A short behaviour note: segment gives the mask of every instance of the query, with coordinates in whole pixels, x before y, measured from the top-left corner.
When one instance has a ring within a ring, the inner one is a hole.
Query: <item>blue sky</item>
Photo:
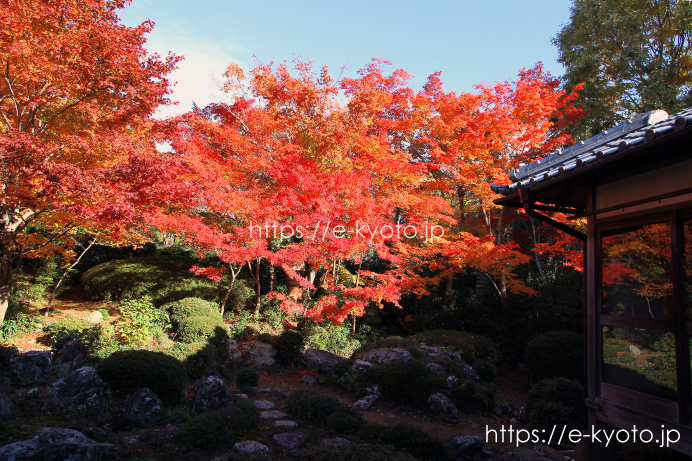
[[[214,81],[231,61],[249,68],[256,59],[262,62],[291,61],[296,54],[312,61],[317,68],[327,64],[333,76],[337,76],[344,64],[348,65],[347,75],[352,75],[372,58],[383,58],[392,62],[392,68],[402,68],[414,76],[411,85],[418,90],[430,74],[441,70],[445,91],[471,91],[475,83],[513,80],[521,68],[530,67],[540,60],[555,77],[564,72],[557,60],[557,52],[550,40],[569,19],[570,0],[404,1],[361,1],[337,2],[326,0],[263,1],[165,0],[134,0],[121,15],[124,24],[133,26],[149,18],[157,24],[146,45],[150,51],[165,54],[170,51],[186,57],[171,77],[178,82],[172,99],[179,101],[179,106],[165,109],[160,115],[170,115],[188,110],[193,100],[200,106],[225,98]]]

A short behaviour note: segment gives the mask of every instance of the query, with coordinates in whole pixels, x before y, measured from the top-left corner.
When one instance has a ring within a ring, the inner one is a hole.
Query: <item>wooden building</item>
[[[585,383],[589,425],[602,421],[621,429],[649,429],[658,440],[662,430],[678,430],[681,439],[670,447],[692,456],[692,399],[690,351],[692,340],[692,108],[670,116],[665,111],[653,111],[510,173],[513,184],[506,186],[492,185],[494,191],[503,195],[495,203],[505,206],[522,208],[531,216],[584,241],[585,273]],[[567,223],[554,220],[550,215],[556,212],[568,214]],[[574,225],[578,218],[586,218],[586,227]]]

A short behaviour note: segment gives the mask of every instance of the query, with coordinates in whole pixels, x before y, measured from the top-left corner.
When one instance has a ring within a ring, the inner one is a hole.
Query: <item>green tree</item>
[[[656,109],[663,109],[671,113],[692,105],[692,2],[684,0],[574,0],[570,20],[552,40],[558,48],[560,61],[567,69],[562,81],[567,91],[584,82],[584,88],[575,104],[583,106],[587,113],[576,133],[579,138],[588,137],[616,125],[637,114]]]

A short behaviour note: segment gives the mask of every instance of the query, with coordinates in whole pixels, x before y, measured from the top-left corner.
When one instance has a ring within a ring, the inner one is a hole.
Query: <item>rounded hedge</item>
[[[330,417],[337,412],[345,414],[353,415],[351,408],[342,403],[334,397],[319,391],[312,389],[299,389],[291,394],[285,401],[283,409],[291,416],[305,420],[314,424],[318,424],[322,425],[326,424]]]
[[[194,447],[204,449],[231,448],[235,442],[237,437],[241,436],[249,430],[257,426],[260,418],[255,408],[247,402],[239,402],[233,405],[199,415],[187,424],[178,438],[183,442]]]
[[[149,387],[166,405],[173,405],[179,402],[184,390],[184,382],[186,375],[186,370],[183,364],[174,357],[158,352],[143,350],[126,351],[116,352],[102,361],[98,366],[97,371],[101,379],[108,384],[117,392],[127,393],[143,387]]]
[[[245,367],[240,369],[236,377],[236,383],[239,389],[244,390],[259,386],[260,375],[258,371],[254,368],[249,367]]]
[[[430,395],[447,388],[445,379],[440,375],[431,372],[423,361],[415,360],[404,363],[394,361],[388,363],[383,367],[372,367],[364,376],[365,381],[375,384],[379,384],[380,390],[383,396],[398,402],[408,402],[425,403]]]
[[[532,388],[527,397],[525,410],[528,423],[532,429],[549,430],[556,426],[566,426],[570,428],[581,428],[581,411],[583,407],[584,398],[582,386],[578,382],[564,378],[542,380]]]
[[[525,360],[531,374],[531,378],[535,382],[545,379],[561,377],[581,381],[583,377],[583,336],[577,333],[564,331],[549,331],[535,337],[528,342],[525,351]]]
[[[164,305],[166,306],[163,307],[170,311],[172,324],[177,327],[180,322],[188,318],[201,316],[203,317],[222,318],[222,316],[217,305],[213,303],[200,298],[190,297]]]
[[[217,318],[205,316],[193,316],[195,317],[185,318],[179,322],[177,331],[178,333],[177,339],[185,343],[193,343],[206,340],[215,337],[221,341],[229,339],[228,329],[221,318]]]
[[[298,332],[289,330],[283,332],[276,341],[275,346],[277,352],[277,356],[280,362],[284,364],[289,364],[293,363],[299,359],[304,345],[304,337]]]

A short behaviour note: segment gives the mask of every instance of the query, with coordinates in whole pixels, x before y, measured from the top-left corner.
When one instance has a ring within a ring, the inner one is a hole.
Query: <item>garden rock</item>
[[[156,414],[161,412],[163,406],[162,402],[155,393],[148,388],[144,387],[136,390],[128,397],[119,413],[119,418],[122,422],[140,424],[151,420]]]
[[[517,412],[515,408],[511,405],[507,403],[499,403],[499,402],[495,404],[495,414],[499,417],[506,418],[504,419],[509,419],[513,418],[517,416]]]
[[[85,366],[73,372],[67,377],[54,382],[47,388],[43,396],[43,401],[45,405],[51,407],[64,408],[71,407],[76,410],[97,409],[101,407],[103,395],[103,382],[99,377],[95,369]]]
[[[297,431],[293,431],[291,432],[285,432],[276,434],[272,437],[275,443],[285,451],[290,452],[296,451],[302,444],[305,440],[306,436],[303,432]]]
[[[419,350],[429,357],[436,357],[441,355],[442,351],[441,349],[437,347],[429,346],[423,344],[419,346]]]
[[[85,317],[81,319],[95,324],[101,323],[103,320],[103,316],[101,312],[97,311],[93,311]]]
[[[448,388],[452,389],[453,388],[459,387],[461,383],[459,379],[459,378],[453,375],[448,377],[446,381],[447,383]]]
[[[14,443],[6,445],[0,449],[0,459],[8,461],[34,461],[57,460],[82,461],[96,461],[117,450],[117,446],[112,444],[98,443],[90,439],[80,432],[71,429],[51,428],[47,427],[40,430],[33,439]]]
[[[282,421],[274,421],[273,424],[274,427],[291,428],[299,427],[297,423],[293,421],[284,420]]]
[[[255,407],[259,410],[270,410],[274,409],[275,405],[271,402],[266,400],[254,400],[253,403]]]
[[[274,365],[276,362],[277,352],[274,346],[258,340],[252,340],[238,346],[238,350],[240,350],[244,360],[253,366],[257,367]]]
[[[81,340],[73,340],[64,344],[64,346],[56,353],[53,363],[53,372],[54,378],[60,379],[68,376],[74,371],[82,367],[87,365],[87,360],[88,349]]]
[[[258,442],[254,441],[242,441],[234,444],[233,449],[236,451],[244,453],[259,453],[268,452],[269,448],[262,444]]]
[[[254,391],[260,393],[271,394],[283,397],[287,396],[287,394],[283,392],[280,388],[253,388]]]
[[[199,413],[215,410],[232,404],[232,400],[230,394],[226,385],[222,379],[216,376],[209,376],[206,380],[197,386],[194,392],[192,411]]]
[[[440,420],[450,423],[454,423],[458,422],[459,416],[459,412],[454,403],[441,393],[435,393],[430,396],[427,401],[433,411]]]
[[[386,348],[381,348],[372,350],[363,355],[360,359],[372,363],[376,363],[380,365],[383,365],[389,362],[395,361],[405,363],[412,360],[412,355],[406,350],[399,348],[388,349]]]
[[[461,357],[461,354],[458,352],[452,352],[446,351],[442,353],[447,357],[460,364],[463,364],[464,362]]]
[[[476,381],[478,381],[480,378],[476,371],[470,366],[466,364],[465,364],[461,366],[463,376],[469,379]]]
[[[629,348],[630,353],[631,353],[636,356],[637,356],[641,355],[641,351],[638,347],[634,345],[630,345]]]
[[[25,353],[13,356],[9,360],[10,370],[20,385],[21,386],[28,386],[40,384],[45,384],[50,380],[51,366],[51,351],[32,350]]]
[[[441,365],[434,363],[429,363],[425,365],[427,369],[436,374],[444,374],[445,372],[445,368]]]
[[[336,365],[346,360],[345,358],[339,356],[326,351],[312,348],[308,348],[303,354],[303,357],[307,363],[309,368],[318,370],[327,373],[332,373]]]
[[[524,374],[528,373],[530,371],[525,363],[518,363],[516,368],[517,372]]]
[[[7,376],[0,376],[0,391],[3,390],[10,389],[11,387],[11,379]]]
[[[261,411],[259,415],[261,419],[282,419],[287,417],[289,416],[285,413],[277,410],[269,410],[265,411]]]
[[[4,420],[12,418],[18,415],[20,411],[19,409],[6,394],[0,392],[0,419]]]
[[[358,376],[362,376],[373,366],[372,363],[362,360],[355,360],[354,365],[353,363],[352,369]]]
[[[352,442],[342,438],[337,437],[335,438],[325,439],[321,441],[323,445],[333,446],[337,446],[350,445]]]
[[[366,388],[366,392],[367,391],[369,395],[374,395],[379,397],[380,396],[379,385],[376,384],[371,387]]]
[[[310,386],[314,385],[317,381],[317,380],[314,376],[308,375],[306,375],[301,378],[302,383],[306,384],[306,385]]]
[[[353,408],[360,411],[366,411],[370,409],[373,404],[374,404],[378,397],[377,395],[369,395],[357,401],[353,404]]]
[[[478,436],[467,436],[465,437],[461,436],[455,438],[455,452],[459,460],[466,461],[477,461],[481,460],[483,453],[483,448],[484,442],[482,438]]]

